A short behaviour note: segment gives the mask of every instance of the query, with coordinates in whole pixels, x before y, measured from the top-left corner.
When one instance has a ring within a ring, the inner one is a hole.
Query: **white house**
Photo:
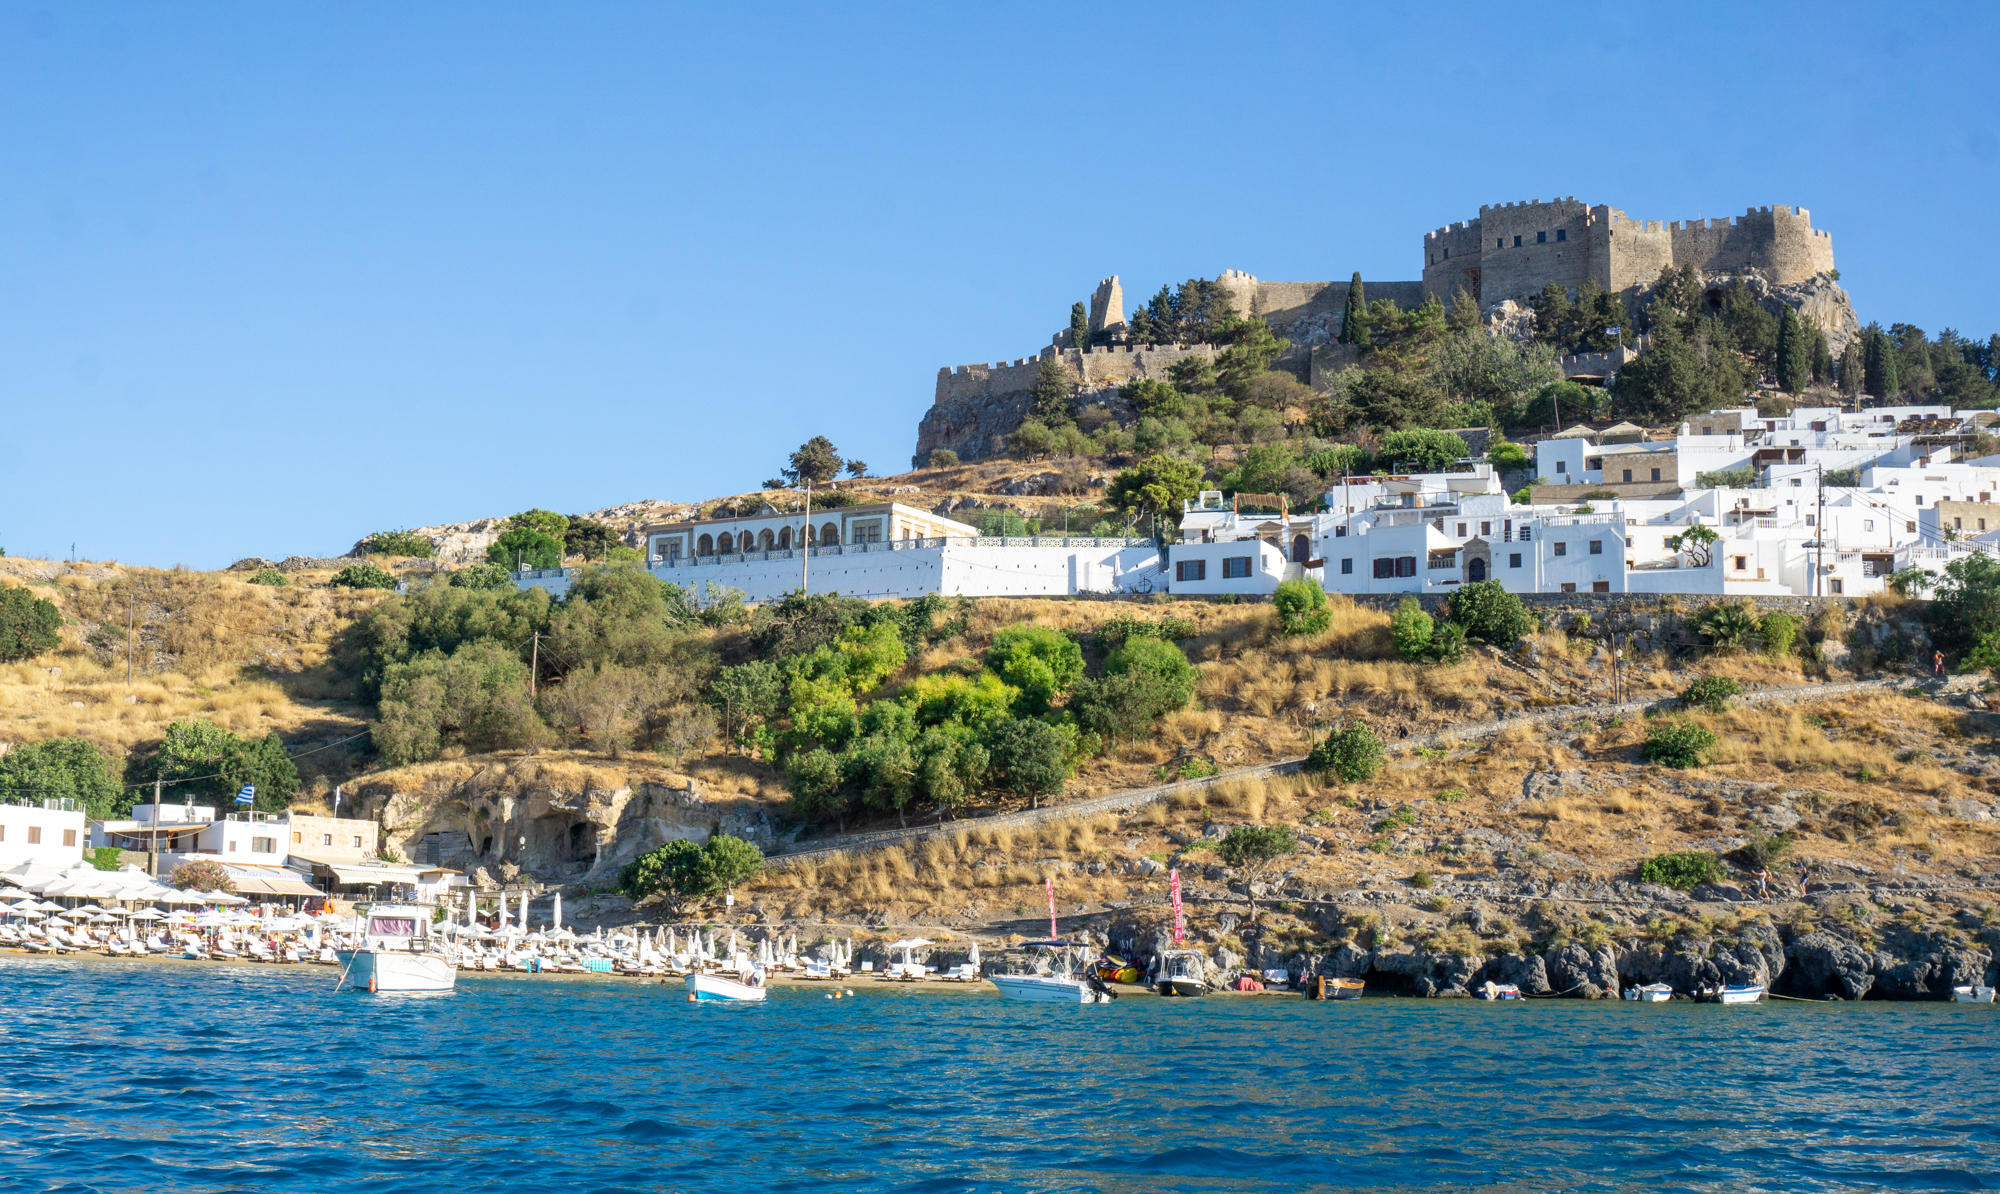
[[[66,868],[81,862],[85,835],[85,815],[72,798],[0,797],[0,870],[25,864],[61,868]]]

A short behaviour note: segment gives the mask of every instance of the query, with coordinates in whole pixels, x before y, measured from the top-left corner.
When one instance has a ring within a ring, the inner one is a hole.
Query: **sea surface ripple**
[[[1993,1005],[1907,1004],[1721,1006],[1380,1000],[1321,1005],[1292,999],[1125,1000],[1092,1008],[1020,1004],[985,989],[952,994],[858,987],[858,999],[832,1001],[815,988],[778,988],[764,1005],[689,1005],[680,986],[468,974],[448,996],[334,994],[331,968],[26,959],[0,959],[0,1190],[398,1192],[564,1190],[1224,1191],[1478,1188],[1494,1191],[1914,1191],[2000,1188],[1999,1025]]]

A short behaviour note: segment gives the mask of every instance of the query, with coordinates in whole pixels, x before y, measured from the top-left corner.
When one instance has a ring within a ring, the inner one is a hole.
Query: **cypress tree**
[[[1878,323],[1871,323],[1864,332],[1862,353],[1865,391],[1878,401],[1887,401],[1900,391],[1895,347]]]
[[[1347,294],[1340,335],[1338,339],[1342,342],[1365,346],[1369,343],[1366,320],[1367,307],[1361,274],[1357,271],[1352,274]]]
[[[1823,385],[1830,384],[1833,379],[1833,365],[1826,336],[1823,329],[1815,327],[1813,331],[1812,362],[1812,379],[1815,384]]]
[[[1864,371],[1862,356],[1857,341],[1851,340],[1844,348],[1838,371],[1839,382],[1842,392],[1851,398],[1860,392]]]
[[[1810,332],[1789,307],[1781,315],[1776,353],[1777,372],[1780,385],[1786,392],[1794,394],[1803,393],[1813,373]]]
[[[1088,349],[1090,342],[1090,333],[1087,312],[1084,302],[1073,303],[1070,315],[1070,335],[1073,347],[1079,350]]]

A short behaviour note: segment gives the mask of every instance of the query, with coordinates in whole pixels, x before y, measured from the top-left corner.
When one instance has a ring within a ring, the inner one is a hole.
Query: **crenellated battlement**
[[[1482,302],[1526,298],[1550,282],[1573,288],[1592,276],[1607,289],[1627,292],[1650,284],[1662,268],[1690,264],[1709,273],[1753,268],[1778,285],[1805,280],[1834,268],[1830,234],[1811,226],[1809,209],[1780,204],[1748,207],[1742,216],[1665,222],[1632,219],[1621,209],[1583,204],[1570,196],[1481,205],[1479,219],[1450,224],[1423,235],[1425,292],[1447,297],[1455,287],[1468,286]]]

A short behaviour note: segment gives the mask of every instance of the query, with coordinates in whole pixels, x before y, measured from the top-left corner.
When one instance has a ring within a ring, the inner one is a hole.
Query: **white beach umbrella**
[[[524,930],[529,924],[529,894],[524,888],[520,895],[519,919]]]
[[[551,918],[553,926],[559,929],[562,925],[562,893],[558,890],[553,898]]]
[[[978,943],[975,939],[971,945],[968,956],[968,961],[975,967],[980,965],[982,960]]]
[[[152,908],[144,908],[132,914],[133,919],[150,921],[161,919],[163,914]]]

